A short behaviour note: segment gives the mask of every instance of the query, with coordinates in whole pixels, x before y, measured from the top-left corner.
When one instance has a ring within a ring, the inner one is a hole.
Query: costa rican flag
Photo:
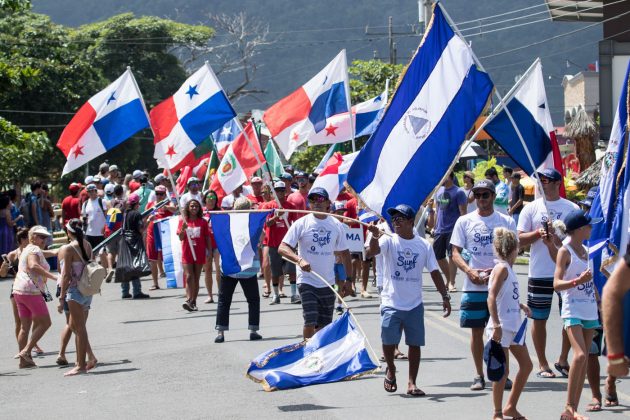
[[[348,112],[350,108],[350,102],[346,55],[343,49],[331,62],[314,77],[298,89],[269,108],[263,115],[263,119],[270,133],[287,159],[291,156],[298,146],[307,141],[309,137],[326,130],[327,119],[335,115]]]
[[[139,131],[149,126],[147,115],[142,97],[131,70],[127,69],[119,78],[104,89],[89,99],[78,111],[63,131],[57,145],[67,159],[61,175],[66,174],[78,168],[123,142]]]
[[[200,69],[187,79],[176,93],[153,108],[150,113],[151,126],[154,132],[155,151],[154,156],[160,167],[169,168],[173,171],[177,170],[187,162],[194,161],[194,149],[210,136],[214,132],[236,116],[235,112],[210,66],[206,63]]]

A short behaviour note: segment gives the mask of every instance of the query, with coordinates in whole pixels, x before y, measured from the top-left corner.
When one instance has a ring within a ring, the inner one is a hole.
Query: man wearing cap
[[[552,223],[558,220],[562,220],[571,211],[579,207],[570,201],[560,197],[560,186],[563,181],[562,176],[558,171],[552,168],[547,168],[538,172],[546,202],[541,198],[525,205],[520,215],[517,228],[519,236],[519,244],[522,248],[531,245],[530,252],[530,261],[528,273],[528,285],[527,306],[531,308],[533,323],[531,330],[533,343],[539,363],[539,369],[537,376],[541,378],[555,378],[546,358],[546,343],[547,339],[546,324],[550,314],[554,290],[553,283],[558,248],[563,244],[556,234]],[[569,343],[564,329],[562,333],[563,348],[568,349]],[[566,360],[559,360],[557,364],[561,368],[566,366]]]
[[[310,214],[294,222],[285,236],[278,250],[280,255],[285,257],[298,265],[297,281],[302,305],[304,322],[303,333],[305,339],[312,337],[317,331],[332,322],[335,300],[335,295],[330,287],[334,287],[335,281],[334,265],[335,261],[335,252],[339,252],[347,273],[350,273],[351,265],[350,253],[346,241],[344,228],[341,222],[331,216]],[[309,193],[308,198],[310,207],[313,211],[322,212],[329,212],[330,202],[327,191],[320,187],[314,187]],[[317,277],[310,272],[316,272],[325,279],[326,285]],[[348,288],[353,279],[348,276],[344,289]]]
[[[512,179],[511,186],[511,193],[508,211],[508,214],[511,215],[517,225],[520,214],[524,206],[523,204],[525,192],[524,187],[520,184],[521,176],[519,173],[512,173],[511,178]]]
[[[112,183],[115,185],[119,185],[121,182],[121,173],[117,165],[111,165],[109,168],[109,172],[107,178],[109,179],[110,183]]]
[[[472,189],[477,205],[477,210],[460,217],[455,224],[450,242],[452,246],[453,259],[458,268],[466,274],[462,291],[460,311],[460,327],[471,329],[471,349],[476,371],[476,375],[470,388],[475,391],[485,389],[485,382],[483,368],[484,329],[489,318],[489,313],[487,304],[488,290],[488,276],[494,266],[493,237],[493,230],[498,227],[503,227],[516,232],[516,226],[512,218],[494,210],[495,197],[495,183],[487,178],[477,182]]]
[[[138,169],[137,169],[133,171],[132,175],[132,179],[129,183],[129,189],[128,193],[135,192],[141,185],[141,180],[144,175],[142,171]]]
[[[293,188],[292,187],[293,177],[290,173],[286,172],[283,172],[279,177],[279,179],[285,183],[285,196],[287,197],[294,192]]]
[[[109,174],[110,168],[109,164],[105,162],[104,162],[99,165],[99,176],[102,178],[109,178]]]
[[[308,207],[307,203],[308,189],[308,178],[304,172],[297,172],[295,178],[298,186],[298,190],[289,194],[286,199],[295,206],[293,207],[300,210],[306,210]],[[305,212],[301,214],[297,214],[298,219],[304,216]]]
[[[453,260],[450,242],[451,237],[455,223],[459,217],[467,214],[467,199],[464,191],[454,184],[455,173],[451,172],[446,178],[442,186],[438,189],[435,197],[436,211],[430,208],[427,223],[429,227],[435,226],[433,233],[434,240],[433,245],[433,249],[439,266],[446,279],[448,289],[452,292],[456,291],[455,280],[457,269]]]
[[[180,208],[185,208],[188,202],[193,199],[197,200],[199,203],[203,203],[203,198],[200,189],[201,185],[199,179],[195,177],[188,178],[187,185],[188,191],[180,197]]]
[[[252,206],[251,208],[255,209],[259,208],[260,205],[265,202],[265,201],[262,195],[262,190],[263,182],[262,178],[256,176],[251,178],[250,182],[252,189],[252,194],[247,195],[247,199],[251,202]]]
[[[113,184],[109,183],[104,187],[104,194],[103,201],[107,204],[108,208],[109,206],[110,201],[114,198],[114,190],[115,186]]]
[[[395,233],[390,236],[382,235],[377,225],[370,225],[369,230],[372,235],[367,251],[368,258],[381,254],[384,263],[383,288],[381,294],[381,338],[383,346],[383,352],[387,365],[384,387],[387,392],[393,392],[397,390],[394,356],[396,347],[399,343],[403,332],[409,349],[409,374],[406,394],[413,396],[425,396],[424,392],[417,387],[416,382],[421,356],[421,348],[425,343],[423,292],[422,288],[423,284],[422,274],[424,269],[428,270],[437,289],[442,296],[444,313],[447,317],[451,311],[450,300],[432,248],[428,242],[414,233],[414,220],[417,213],[407,204],[400,204],[387,210],[391,218]]]
[[[221,202],[221,208],[225,210],[233,209],[236,199],[242,196],[245,196],[244,189],[243,185],[240,185],[233,190],[231,194],[226,195]]]
[[[140,200],[139,207],[139,212],[143,213],[145,210],[152,192],[152,185],[148,182],[148,178],[146,174],[142,173],[141,177],[139,178],[140,182],[140,187],[134,192],[139,196]]]
[[[291,303],[301,303],[297,292],[296,279],[296,269],[294,264],[283,259],[279,252],[279,248],[290,226],[297,218],[295,213],[284,213],[280,211],[276,211],[268,216],[265,225],[265,235],[264,244],[267,248],[267,252],[271,274],[273,294],[270,304],[273,305],[280,304],[280,297],[286,297],[282,291],[284,276],[288,274],[291,290]],[[284,181],[278,181],[274,183],[274,189],[278,198],[280,205],[274,200],[264,203],[260,208],[265,210],[282,208],[287,209],[295,209],[293,205],[287,200],[285,195],[286,187]]]
[[[78,195],[81,189],[80,185],[76,183],[72,183],[69,187],[69,195],[64,198],[61,205],[63,226],[71,219],[76,218],[80,218],[80,214],[81,210],[80,201]]]
[[[89,242],[93,249],[105,239],[105,231],[107,207],[102,198],[98,196],[97,187],[93,184],[89,184],[86,188],[89,197],[83,204],[81,210],[81,215],[85,226],[87,227],[85,235],[85,239]],[[107,267],[107,261],[104,253],[101,253],[101,260],[100,262],[103,267]]]
[[[494,209],[499,212],[503,214],[508,214],[509,193],[509,189],[507,185],[499,179],[498,173],[495,167],[490,167],[492,168],[487,169],[484,174],[486,179],[492,181],[495,187],[495,194]]]
[[[94,184],[94,177],[92,176],[87,176],[84,180],[84,184],[82,189],[79,194],[80,203],[81,207],[82,207],[84,203],[88,200],[89,196],[88,192],[87,191],[87,186],[91,184]]]

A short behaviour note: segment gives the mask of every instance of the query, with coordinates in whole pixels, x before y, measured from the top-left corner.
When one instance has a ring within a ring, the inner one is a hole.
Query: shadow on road
[[[103,370],[93,370],[89,372],[89,375],[103,375],[108,374],[119,373],[130,372],[140,370],[139,368],[119,368],[121,369]]]
[[[326,406],[311,404],[296,404],[294,405],[278,406],[278,410],[285,412],[293,412],[310,411],[327,410],[332,409],[336,409],[339,407]]]

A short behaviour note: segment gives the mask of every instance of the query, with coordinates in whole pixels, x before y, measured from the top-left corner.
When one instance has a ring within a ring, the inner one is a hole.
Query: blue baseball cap
[[[591,225],[599,223],[604,219],[600,218],[593,218],[585,213],[581,210],[573,210],[568,213],[564,219],[565,225],[568,233],[587,225]]]
[[[310,199],[312,195],[316,195],[321,196],[328,200],[329,200],[329,195],[327,191],[324,188],[320,187],[313,187],[309,192],[307,198]]]
[[[556,181],[560,181],[562,180],[562,176],[558,170],[551,168],[546,168],[537,172],[539,176],[547,178],[555,182]]]
[[[285,172],[280,175],[280,179],[285,180],[291,181],[293,178],[293,176],[289,173]]]
[[[397,213],[401,214],[405,217],[409,219],[411,219],[415,218],[416,212],[411,206],[404,204],[400,204],[396,206],[388,209],[387,208],[387,213],[392,217]]]
[[[578,202],[578,204],[585,206],[590,208],[595,197],[598,192],[599,188],[600,187],[596,186],[590,189],[584,199]]]
[[[486,364],[486,368],[487,378],[491,381],[500,381],[505,374],[505,366],[506,362],[505,355],[500,343],[491,339],[485,344],[484,348],[483,359]]]

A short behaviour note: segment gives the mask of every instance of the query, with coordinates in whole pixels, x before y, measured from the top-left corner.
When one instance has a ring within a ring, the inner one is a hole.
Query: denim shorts
[[[570,318],[562,318],[564,328],[567,329],[572,326],[580,326],[584,329],[596,329],[601,327],[599,320],[582,320],[578,318]]]
[[[92,296],[85,296],[79,291],[78,287],[71,287],[67,290],[66,297],[66,301],[73,301],[81,305],[85,310],[89,310],[92,300]]]
[[[405,334],[405,341],[408,346],[425,346],[424,310],[423,303],[408,311],[400,310],[390,307],[381,307],[381,339],[383,345],[396,345],[400,343],[403,330]]]

